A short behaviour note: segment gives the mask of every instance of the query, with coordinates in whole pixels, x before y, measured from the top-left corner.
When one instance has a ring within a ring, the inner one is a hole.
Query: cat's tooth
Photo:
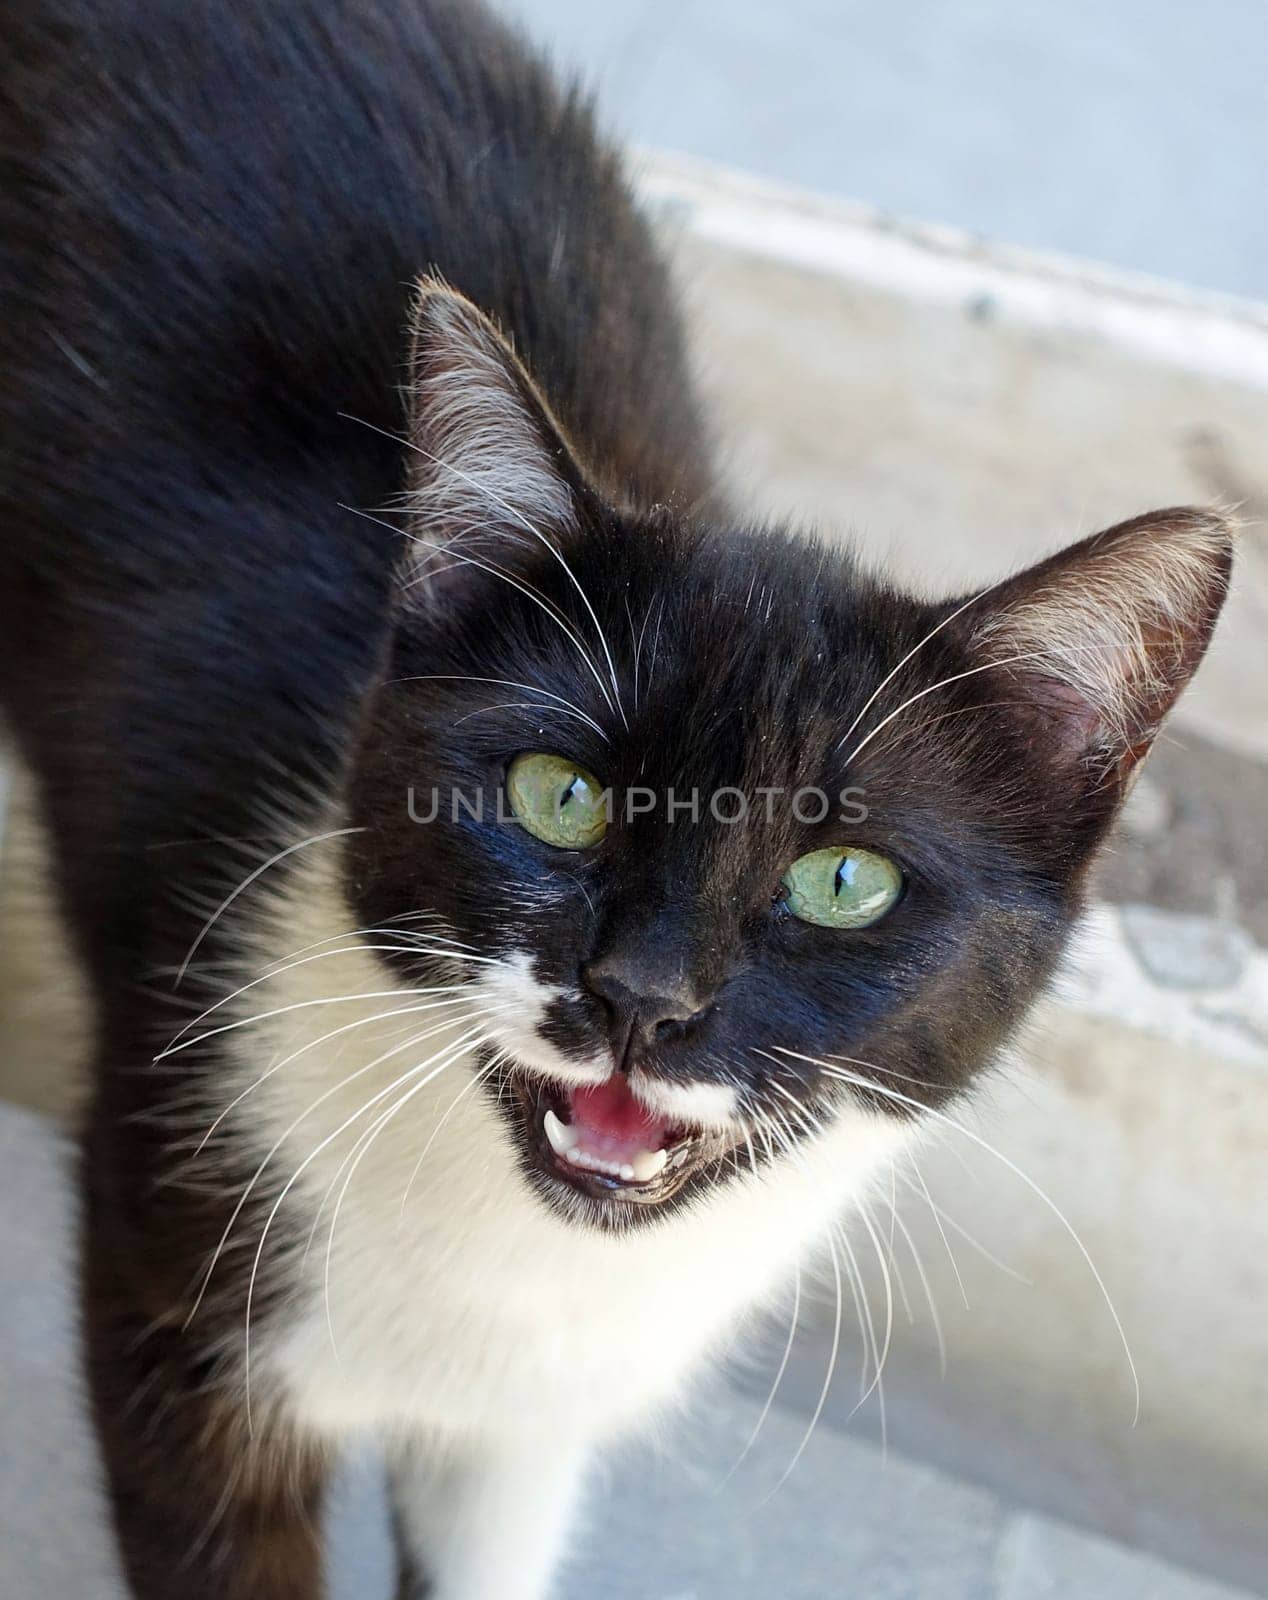
[[[559,1155],[567,1155],[577,1142],[577,1135],[574,1129],[562,1123],[552,1109],[547,1109],[543,1119],[543,1127],[547,1138],[553,1150]]]
[[[630,1165],[632,1180],[640,1182],[647,1182],[656,1177],[664,1168],[668,1160],[668,1150],[662,1149],[655,1152],[644,1150],[637,1154]]]
[[[633,1165],[629,1163],[625,1163],[620,1166],[619,1172],[619,1176],[622,1181],[627,1182],[634,1181],[635,1174]]]

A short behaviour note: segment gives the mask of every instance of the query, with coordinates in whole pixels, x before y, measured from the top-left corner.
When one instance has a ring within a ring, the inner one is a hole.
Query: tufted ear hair
[[[584,480],[561,430],[525,368],[490,319],[469,300],[433,279],[424,279],[414,303],[409,374],[410,436],[408,504],[415,582],[456,562],[497,562],[516,545],[537,545],[574,522],[575,497]]]
[[[1010,697],[1020,706],[1031,736],[1066,787],[1072,777],[1117,799],[1203,657],[1229,587],[1234,533],[1229,520],[1214,511],[1177,507],[1148,514],[1079,542],[999,585],[964,612],[971,629],[971,648],[1008,679]]]

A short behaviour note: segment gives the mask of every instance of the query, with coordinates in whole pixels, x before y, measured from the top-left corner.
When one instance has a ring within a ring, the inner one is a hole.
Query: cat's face
[[[588,488],[512,359],[465,304],[438,294],[420,311],[419,488],[408,524],[421,558],[410,566],[391,660],[371,708],[352,786],[351,894],[366,926],[406,929],[417,955],[393,954],[418,981],[467,984],[485,1092],[500,1104],[525,1173],[546,1202],[589,1221],[620,1225],[659,1217],[744,1170],[787,1160],[849,1103],[907,1118],[963,1089],[987,1063],[1048,978],[1077,908],[1080,882],[1135,763],[1202,652],[1227,580],[1227,534],[1213,517],[1173,513],[1118,531],[968,602],[917,602],[864,579],[847,559],[795,539],[692,524],[668,509],[616,511]]]

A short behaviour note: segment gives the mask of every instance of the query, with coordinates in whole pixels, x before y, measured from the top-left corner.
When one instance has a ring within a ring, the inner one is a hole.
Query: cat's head
[[[471,1038],[526,1175],[549,1205],[614,1225],[662,1216],[747,1167],[797,1158],[795,1147],[851,1104],[907,1119],[963,1090],[987,1064],[1050,976],[1078,908],[1087,868],[1160,724],[1203,655],[1227,588],[1232,547],[1226,522],[1203,510],[1160,511],[1091,538],[980,594],[930,603],[877,582],[842,551],[776,531],[719,523],[682,506],[626,505],[597,489],[532,382],[492,326],[462,298],[430,285],[419,298],[413,379],[412,492],[398,520],[409,543],[391,659],[375,695],[352,782],[351,894],[366,926],[405,929],[418,954],[393,954],[417,978],[469,986]]]

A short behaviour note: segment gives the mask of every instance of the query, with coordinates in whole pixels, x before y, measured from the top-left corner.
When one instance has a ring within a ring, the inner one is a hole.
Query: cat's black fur
[[[214,1366],[181,1338],[188,1296],[224,1222],[224,1199],[165,1186],[174,1162],[167,1129],[145,1117],[181,1087],[180,1069],[145,1067],[182,1017],[155,989],[182,966],[209,910],[255,865],[325,825],[333,798],[349,797],[349,895],[367,927],[427,905],[480,950],[536,949],[542,978],[582,994],[552,1008],[547,1037],[578,1058],[604,1047],[610,1018],[583,975],[601,957],[653,992],[685,985],[696,1017],[643,1052],[649,1075],[736,1084],[754,1109],[773,1099],[772,1078],[817,1117],[834,1087],[813,1064],[760,1051],[850,1058],[895,1116],[955,1095],[992,1056],[1051,972],[1129,771],[1205,648],[1228,576],[1214,521],[1192,512],[1141,520],[968,608],[902,597],[823,546],[738,524],[719,511],[664,267],[583,102],[558,90],[531,55],[478,7],[425,0],[15,0],[5,9],[0,135],[0,693],[17,745],[37,776],[63,911],[101,1019],[84,1150],[86,1326],[91,1374],[124,1551],[138,1596],[168,1595],[179,1558],[219,1497],[237,1436]],[[431,419],[411,401],[410,313],[419,277],[434,272],[501,325],[542,396],[507,358],[508,392],[528,409],[548,467],[567,481],[572,511],[552,532],[574,575],[494,509],[482,544],[598,647],[583,589],[611,654],[622,716],[537,599],[470,565],[427,580],[388,526],[439,541],[465,531],[402,509],[401,491],[429,477]],[[504,822],[411,822],[409,786],[500,790],[511,756],[533,748],[562,751],[612,785],[700,791],[857,787],[869,812],[847,835],[904,867],[907,894],[883,923],[849,936],[796,921],[781,903],[780,875],[795,856],[842,840],[839,824],[798,824],[785,804],[742,825],[618,819],[598,850],[567,860]],[[1058,674],[986,666],[980,618],[1079,578],[1093,556],[1202,537],[1210,558],[1172,632],[1146,619],[1149,683],[1126,684],[1114,735]],[[250,1477],[214,1531],[219,1563],[182,1569],[180,1593],[271,1600],[316,1594],[317,1563],[274,1478]],[[202,936],[184,996],[240,959],[236,921],[222,918]],[[888,671],[945,621],[846,745],[841,738]],[[206,1316],[237,1318],[242,1281],[228,1261]],[[894,706],[945,678],[858,757],[849,749]],[[314,1511],[322,1473],[301,1453],[298,1500]],[[542,686],[527,711],[480,678]],[[675,1203],[727,1175],[721,1162],[694,1175]],[[525,1146],[524,1161],[546,1204],[558,1203]]]

